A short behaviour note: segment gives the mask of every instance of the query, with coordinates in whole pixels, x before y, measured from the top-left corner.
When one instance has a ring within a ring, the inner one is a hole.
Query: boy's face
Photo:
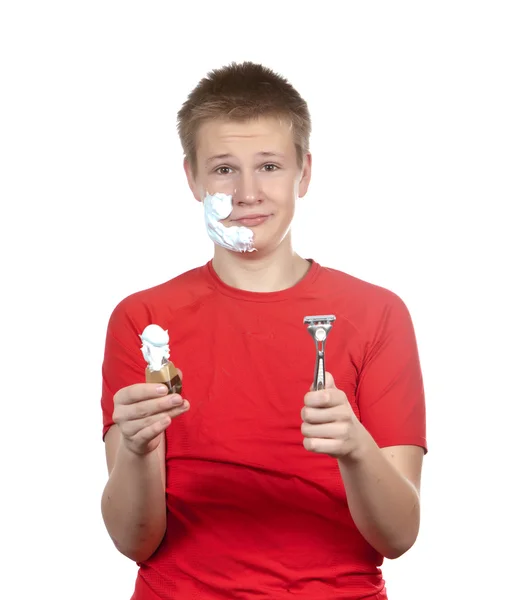
[[[270,117],[244,122],[222,120],[205,122],[199,129],[196,142],[196,172],[192,173],[189,165],[184,163],[189,184],[196,199],[202,201],[207,194],[225,193],[232,196],[233,210],[230,216],[221,222],[227,227],[235,225],[248,227],[254,232],[254,246],[259,252],[271,250],[278,246],[289,231],[295,209],[295,201],[306,194],[311,176],[311,155],[304,156],[303,168],[299,167],[292,133],[288,124]],[[266,218],[256,221],[239,221],[240,218],[262,215]]]

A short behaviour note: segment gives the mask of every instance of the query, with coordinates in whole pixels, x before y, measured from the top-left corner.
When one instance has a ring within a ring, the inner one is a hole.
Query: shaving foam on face
[[[229,250],[240,252],[251,252],[256,250],[253,246],[253,240],[254,234],[249,228],[242,226],[234,226],[226,227],[220,221],[225,219],[232,213],[233,209],[232,196],[226,194],[218,193],[211,195],[208,192],[203,201],[206,228],[209,236],[213,242]]]
[[[146,327],[140,337],[143,343],[141,350],[144,358],[152,371],[157,371],[161,369],[170,356],[168,331],[155,324],[151,324]]]

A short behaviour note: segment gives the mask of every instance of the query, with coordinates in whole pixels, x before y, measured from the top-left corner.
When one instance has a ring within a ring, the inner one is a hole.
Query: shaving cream
[[[141,350],[144,358],[152,371],[156,371],[160,370],[170,357],[169,340],[168,331],[155,324],[151,324],[146,327],[141,335],[139,336],[143,343]]]
[[[254,234],[249,228],[242,226],[233,226],[227,227],[220,222],[228,217],[233,211],[232,195],[218,193],[211,195],[208,192],[203,201],[205,221],[207,233],[213,242],[229,250],[240,252],[251,252],[256,250],[253,246],[253,240]]]

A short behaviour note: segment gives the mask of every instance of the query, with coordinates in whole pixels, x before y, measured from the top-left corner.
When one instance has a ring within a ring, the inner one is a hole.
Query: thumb
[[[325,372],[325,387],[324,389],[332,388],[333,389],[337,389],[336,386],[333,376],[329,372]],[[310,387],[310,391],[313,391],[315,387],[315,383],[316,382],[312,383]]]
[[[330,388],[337,389],[334,379],[331,373],[327,372],[325,374],[325,388]]]

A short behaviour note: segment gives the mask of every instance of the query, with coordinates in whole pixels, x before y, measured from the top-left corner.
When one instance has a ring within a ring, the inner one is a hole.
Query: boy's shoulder
[[[365,337],[376,334],[378,330],[382,330],[386,326],[404,327],[411,324],[411,316],[407,305],[399,294],[388,288],[357,277],[346,272],[328,267],[323,267],[318,281],[319,285],[328,290],[328,294],[330,303],[343,319],[351,323]]]
[[[158,311],[168,307],[170,311],[179,310],[184,307],[193,304],[212,291],[207,284],[202,272],[205,267],[199,266],[184,272],[162,283],[132,293],[122,299],[116,306],[113,312],[131,314],[150,313],[153,307]]]
[[[341,294],[355,301],[362,302],[367,304],[382,305],[400,301],[402,302],[401,298],[392,290],[388,288],[358,277],[347,272],[334,268],[322,266],[319,284],[325,286],[330,286],[330,289],[336,294]]]

